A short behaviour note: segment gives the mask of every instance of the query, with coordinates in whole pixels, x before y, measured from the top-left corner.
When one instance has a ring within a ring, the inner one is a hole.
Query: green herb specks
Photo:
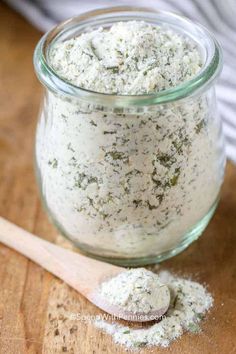
[[[196,125],[195,130],[196,134],[199,134],[204,127],[205,125],[205,120],[203,119]]]
[[[58,164],[58,163],[57,159],[54,158],[53,160],[49,160],[48,163],[52,168],[57,168]]]
[[[122,152],[118,151],[108,151],[110,152],[106,152],[105,157],[106,160],[120,161],[118,160],[125,162],[123,163],[127,163],[129,159],[128,158],[126,154]]]
[[[98,183],[98,178],[95,176],[89,176],[84,173],[77,173],[77,175],[75,179],[74,186],[74,187],[83,189],[84,190],[89,186],[87,185],[94,183]]]

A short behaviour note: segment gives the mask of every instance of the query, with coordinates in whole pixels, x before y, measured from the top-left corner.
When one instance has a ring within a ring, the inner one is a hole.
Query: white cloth
[[[223,120],[223,127],[226,139],[226,152],[228,157],[236,163],[236,59],[236,0],[183,0],[179,1],[175,0],[149,0],[123,1],[105,0],[107,1],[85,0],[54,0],[50,1],[46,0],[4,0],[10,5],[29,19],[29,21],[41,30],[46,31],[59,22],[65,19],[93,9],[111,6],[128,5],[141,6],[145,6],[182,13],[184,15],[208,27],[215,35],[223,47],[224,55],[224,67],[223,72],[217,86],[217,95],[219,103],[219,110]]]

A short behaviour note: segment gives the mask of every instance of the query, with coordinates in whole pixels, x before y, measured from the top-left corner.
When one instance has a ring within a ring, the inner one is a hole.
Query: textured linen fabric
[[[146,6],[164,10],[173,11],[184,15],[208,27],[214,34],[223,47],[224,59],[224,66],[222,74],[217,86],[218,107],[223,121],[223,128],[226,139],[226,152],[228,157],[236,163],[236,58],[236,0],[183,0],[179,1],[175,0],[150,0],[122,1],[106,0],[108,1],[82,0],[5,0],[10,5],[29,19],[29,21],[41,30],[45,32],[59,22],[68,18],[93,9],[111,6],[131,5],[136,6]]]

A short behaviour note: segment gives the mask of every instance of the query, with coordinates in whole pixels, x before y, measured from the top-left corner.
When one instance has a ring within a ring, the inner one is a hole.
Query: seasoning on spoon
[[[211,295],[204,286],[194,281],[176,276],[166,271],[161,271],[158,275],[158,279],[169,286],[171,298],[170,305],[166,313],[161,320],[153,323],[149,326],[145,326],[140,328],[130,325],[125,325],[115,322],[106,321],[102,318],[95,320],[94,325],[98,328],[111,335],[115,343],[123,345],[128,350],[135,350],[143,348],[158,347],[165,347],[170,346],[171,342],[182,336],[186,332],[197,333],[201,333],[200,323],[204,318],[206,314],[213,305],[213,299]],[[119,294],[124,293],[127,288],[127,284],[120,288],[117,288],[117,298],[120,298]],[[139,270],[132,270],[129,272],[135,272]],[[124,275],[128,273],[121,273]]]
[[[114,313],[119,317],[128,320],[141,322],[144,321],[148,321],[160,318],[168,309],[170,302],[170,292],[168,286],[161,282],[159,276],[156,274],[143,268],[137,268],[122,272],[116,276],[102,283],[97,293],[98,305],[110,313]]]

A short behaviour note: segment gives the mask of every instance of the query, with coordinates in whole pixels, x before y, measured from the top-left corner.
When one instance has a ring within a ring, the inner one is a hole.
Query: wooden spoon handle
[[[122,268],[118,267],[98,261],[68,250],[44,240],[36,236],[0,217],[0,242],[13,249],[19,252],[31,260],[35,262],[47,270],[61,279],[81,293],[86,296],[97,286],[106,275],[111,275],[116,274],[123,270]]]

